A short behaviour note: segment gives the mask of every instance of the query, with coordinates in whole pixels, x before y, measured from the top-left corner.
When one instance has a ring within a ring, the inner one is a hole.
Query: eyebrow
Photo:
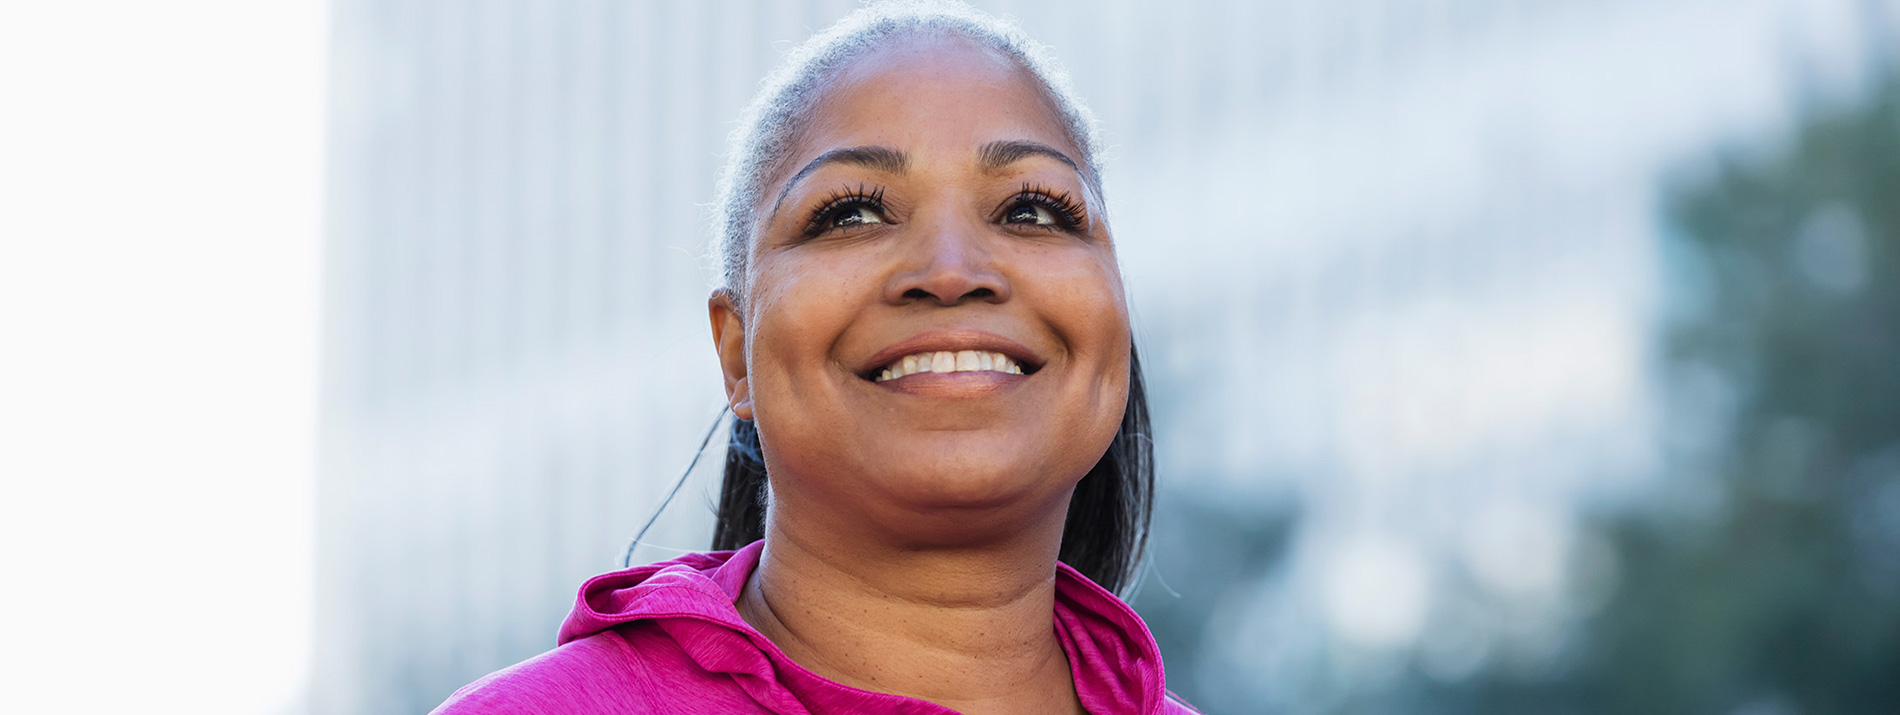
[[[772,215],[776,214],[787,195],[807,176],[823,166],[836,163],[857,165],[889,173],[905,173],[909,165],[909,156],[903,152],[886,147],[872,145],[836,149],[826,152],[809,162],[788,180],[775,201]]]
[[[792,189],[813,172],[829,164],[851,164],[889,173],[902,174],[909,168],[909,154],[884,146],[868,145],[836,149],[826,152],[809,162],[787,180],[776,200],[772,212],[775,216]],[[1090,177],[1075,160],[1062,152],[1045,144],[1026,140],[1001,140],[986,143],[978,151],[979,166],[986,172],[996,171],[1016,162],[1034,156],[1043,156],[1059,161],[1078,173],[1086,182]]]
[[[985,144],[979,151],[979,162],[985,171],[994,171],[1031,156],[1045,156],[1059,161],[1078,173],[1085,175],[1078,163],[1065,154],[1054,148],[1038,142],[1023,140],[1001,140]]]

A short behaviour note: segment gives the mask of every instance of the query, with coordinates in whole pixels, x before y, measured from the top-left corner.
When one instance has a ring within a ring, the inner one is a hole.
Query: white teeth
[[[966,350],[956,352],[942,351],[918,353],[906,356],[879,371],[874,381],[883,382],[913,374],[929,372],[944,373],[989,371],[1020,375],[1025,373],[1013,359],[1000,353],[984,351]]]

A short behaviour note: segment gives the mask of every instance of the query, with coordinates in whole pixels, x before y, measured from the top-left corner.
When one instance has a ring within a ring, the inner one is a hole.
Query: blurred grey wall
[[[1651,333],[1659,303],[1653,185],[1663,169],[1727,139],[1785,133],[1795,91],[1852,96],[1865,43],[1852,2],[1794,0],[1522,3],[1489,1],[1183,2],[978,2],[1016,17],[1065,62],[1108,130],[1108,195],[1155,391],[1164,503],[1217,503],[1230,514],[1299,513],[1277,567],[1201,598],[1221,611],[1222,632],[1163,638],[1197,651],[1165,655],[1202,666],[1170,677],[1220,712],[1321,709],[1341,686],[1310,686],[1305,663],[1332,663],[1374,681],[1397,657],[1461,678],[1506,653],[1521,661],[1559,654],[1601,571],[1576,510],[1641,497],[1657,462]],[[705,327],[704,212],[730,122],[779,53],[854,7],[852,2],[704,2],[336,0],[333,5],[314,712],[423,712],[471,679],[546,649],[581,580],[607,569],[683,467],[723,401]],[[706,546],[718,469],[702,467],[648,540],[682,551]],[[1484,593],[1515,603],[1510,623],[1471,626]],[[1198,597],[1159,560],[1160,588]],[[1454,563],[1476,583],[1446,578]]]

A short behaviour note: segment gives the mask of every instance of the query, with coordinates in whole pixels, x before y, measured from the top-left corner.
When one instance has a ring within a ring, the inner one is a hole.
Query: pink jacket
[[[741,618],[733,604],[757,563],[764,542],[756,542],[737,551],[701,553],[595,577],[583,585],[574,609],[560,629],[557,648],[464,686],[433,712],[444,715],[507,713],[632,713],[824,715],[831,713],[887,713],[911,715],[952,715],[954,711],[922,700],[852,688],[824,678],[796,664]],[[1053,625],[1071,664],[1080,701],[1091,715],[1159,715],[1197,712],[1165,689],[1161,658],[1149,630],[1128,606],[1066,565],[1059,565]]]

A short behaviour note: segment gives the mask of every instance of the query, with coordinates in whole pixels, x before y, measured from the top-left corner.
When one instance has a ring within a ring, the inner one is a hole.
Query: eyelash
[[[1019,206],[1028,205],[1041,207],[1051,212],[1058,223],[1053,228],[1068,232],[1076,232],[1088,224],[1087,214],[1083,206],[1069,192],[1046,189],[1040,185],[1025,183],[1019,193],[1015,195],[1004,210],[1005,215]]]
[[[1020,206],[1034,206],[1048,210],[1056,220],[1057,224],[1046,228],[1072,233],[1077,232],[1089,223],[1085,209],[1069,192],[1049,189],[1037,184],[1025,183],[1017,194],[1012,197],[1001,213],[1005,216]],[[835,228],[832,224],[849,209],[867,209],[883,216],[886,212],[883,187],[868,188],[861,184],[855,187],[837,190],[827,197],[812,213],[804,231],[806,238],[815,237]]]
[[[865,185],[861,184],[854,188],[841,189],[833,192],[813,212],[804,231],[806,237],[815,237],[833,228],[832,223],[848,209],[863,208],[878,213],[881,217],[885,212],[885,207],[883,202],[884,190],[881,186],[867,190]]]

